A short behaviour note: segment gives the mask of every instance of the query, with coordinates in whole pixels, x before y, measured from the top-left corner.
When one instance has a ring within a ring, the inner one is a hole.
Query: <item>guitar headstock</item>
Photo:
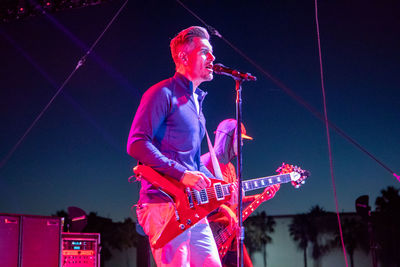
[[[303,184],[304,184],[306,179],[310,176],[310,172],[306,170],[301,169],[300,167],[283,163],[282,164],[276,171],[280,174],[285,174],[290,173],[292,182],[291,180],[292,185],[296,188],[298,188]]]

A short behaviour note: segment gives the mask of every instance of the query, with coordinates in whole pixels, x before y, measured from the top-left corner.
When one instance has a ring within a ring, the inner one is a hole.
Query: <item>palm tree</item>
[[[317,205],[312,207],[308,215],[311,220],[312,226],[310,233],[312,248],[312,257],[316,263],[317,266],[319,266],[321,257],[329,250],[331,241],[327,239],[328,237],[324,234],[330,233],[336,222],[335,218],[325,211]]]
[[[245,237],[244,242],[251,258],[253,258],[253,256],[254,252],[262,250],[261,249],[261,241],[259,237],[261,236],[261,230],[257,225],[255,221],[255,215],[248,217],[246,221],[244,221],[245,231]]]
[[[368,232],[367,225],[358,219],[354,218],[346,218],[343,222],[342,227],[343,233],[343,237],[346,250],[349,255],[350,261],[350,266],[354,267],[354,253],[357,248],[359,248],[368,253],[369,249]],[[334,238],[331,244],[333,248],[341,248],[341,239],[340,234],[337,228],[333,231],[334,235]]]
[[[303,250],[303,255],[304,267],[307,267],[307,249],[309,245],[311,242],[311,238],[310,234],[312,226],[307,214],[299,214],[295,216],[294,217],[290,225],[289,226],[289,232],[294,241],[297,243],[299,249]]]
[[[268,233],[272,233],[274,232],[274,228],[276,224],[275,220],[270,216],[266,215],[265,211],[262,212],[262,213],[257,216],[259,216],[258,225],[260,227],[262,235],[261,234],[260,240],[261,238],[263,257],[264,267],[268,266],[267,265],[267,244],[272,242],[272,238],[271,237]]]
[[[377,198],[375,203],[376,205],[376,211],[379,212],[390,212],[398,210],[400,207],[400,198],[399,189],[397,189],[391,186],[390,186],[385,190],[381,190],[381,192],[382,196],[378,197]]]
[[[270,216],[266,215],[265,211],[262,212],[248,218],[244,223],[246,230],[246,234],[244,242],[249,252],[251,258],[255,251],[262,251],[263,255],[264,266],[267,267],[267,244],[272,242],[272,237],[268,234],[274,232],[274,228],[276,223],[274,219]]]
[[[377,240],[382,248],[379,252],[379,259],[383,267],[388,266],[393,266],[400,267],[400,198],[399,189],[392,187],[388,187],[387,189],[381,191],[381,196],[376,199],[376,212],[373,217],[376,227]]]
[[[312,207],[309,213],[296,215],[289,226],[289,232],[293,239],[297,244],[299,249],[303,251],[304,266],[307,267],[307,250],[310,245],[312,249],[311,254],[317,265],[319,265],[319,261],[322,256],[328,251],[330,241],[323,239],[323,234],[328,233],[329,231],[332,220],[331,216],[320,207],[317,205]]]

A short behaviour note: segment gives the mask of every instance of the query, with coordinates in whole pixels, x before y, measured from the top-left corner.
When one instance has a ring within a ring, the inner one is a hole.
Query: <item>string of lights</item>
[[[0,3],[0,20],[3,22],[8,22],[13,20],[24,19],[34,16],[42,14],[48,12],[55,12],[67,9],[79,8],[101,4],[113,0],[2,0]]]

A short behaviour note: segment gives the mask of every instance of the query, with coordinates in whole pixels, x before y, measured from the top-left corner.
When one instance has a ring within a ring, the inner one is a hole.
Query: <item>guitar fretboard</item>
[[[242,182],[242,185],[245,191],[248,191],[257,189],[262,188],[276,184],[286,183],[291,181],[291,177],[290,174],[280,174],[282,175],[277,175],[273,176],[258,178],[245,181]]]
[[[289,172],[288,174],[284,174],[272,176],[257,178],[249,180],[243,181],[242,183],[242,187],[245,191],[249,191],[267,187],[276,184],[286,183],[291,181],[291,177]],[[230,185],[228,183],[227,185],[223,185],[223,189],[224,195],[229,195],[230,193],[229,187]]]

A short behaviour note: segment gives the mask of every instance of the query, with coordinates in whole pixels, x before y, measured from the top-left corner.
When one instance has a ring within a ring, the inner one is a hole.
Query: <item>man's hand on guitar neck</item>
[[[181,181],[185,186],[199,191],[207,187],[211,186],[211,180],[207,177],[201,172],[197,171],[190,171],[186,170],[181,180]]]

